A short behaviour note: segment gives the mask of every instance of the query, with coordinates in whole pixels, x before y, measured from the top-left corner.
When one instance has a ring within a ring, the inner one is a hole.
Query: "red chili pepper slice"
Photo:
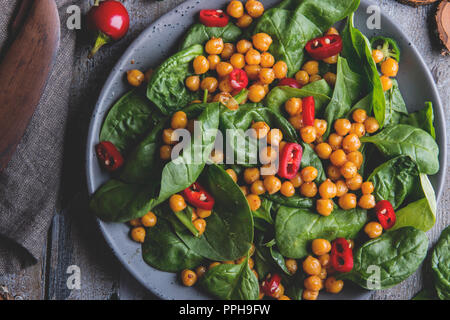
[[[95,148],[97,156],[99,160],[103,167],[109,171],[114,171],[118,169],[122,166],[124,161],[122,156],[114,144],[108,141],[103,141],[97,144]]]
[[[281,282],[281,277],[277,274],[273,274],[271,277],[263,281],[261,285],[261,288],[264,293],[265,294],[271,297],[275,294]]]
[[[387,200],[380,200],[376,205],[374,209],[378,220],[382,226],[385,230],[392,228],[395,224],[396,220],[396,215],[391,203]]]
[[[284,78],[280,80],[277,86],[288,86],[294,88],[300,89],[302,87],[299,82],[295,80],[297,79],[291,78]]]
[[[353,253],[349,243],[345,238],[337,238],[332,242],[332,246],[331,250],[330,257],[331,266],[337,271],[342,273],[349,272],[352,270],[354,262],[353,261]]]
[[[209,27],[224,27],[228,24],[229,20],[229,16],[226,14],[221,10],[213,10],[209,9],[211,10],[201,10],[200,13],[200,22],[206,26]]]
[[[314,125],[315,113],[315,102],[314,97],[310,96],[302,99],[302,106],[303,112],[302,110],[303,118],[303,124],[306,126],[312,126]]]
[[[215,202],[214,198],[197,182],[194,182],[191,186],[187,188],[183,191],[183,195],[188,203],[196,207],[201,209],[208,210],[212,210]]]
[[[311,57],[317,60],[322,60],[332,56],[336,55],[341,52],[343,47],[342,38],[338,35],[328,35],[316,38],[311,40],[307,42],[305,48]]]
[[[303,150],[300,144],[294,143],[286,143],[281,152],[279,165],[278,174],[281,178],[289,179],[293,179],[299,170],[302,158]]]
[[[235,68],[229,75],[229,80],[231,85],[234,90],[241,90],[247,87],[248,83],[248,78],[247,74],[244,70],[237,68]]]

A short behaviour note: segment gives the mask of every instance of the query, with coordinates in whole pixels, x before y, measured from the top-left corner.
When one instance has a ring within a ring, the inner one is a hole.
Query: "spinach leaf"
[[[178,219],[193,235],[197,237],[199,236],[199,232],[195,227],[192,221],[192,216],[193,212],[191,207],[188,206],[186,209],[178,212],[174,213],[175,215]]]
[[[435,225],[437,207],[435,194],[432,186],[426,174],[420,174],[420,179],[424,196],[423,198],[409,204],[396,212],[396,224],[389,230],[395,230],[406,226],[410,226],[423,231],[427,231]]]
[[[276,243],[282,255],[291,258],[297,259],[305,257],[308,253],[309,246],[312,241],[317,238],[323,238],[331,241],[338,237],[354,238],[367,221],[367,211],[357,208],[350,210],[335,209],[330,216],[325,217],[306,209],[300,209],[281,206],[276,215],[275,225]]]
[[[419,174],[415,163],[409,156],[403,155],[392,159],[386,162],[374,170],[367,180],[372,182],[374,186],[374,190],[373,194],[377,201],[384,200],[388,200],[396,210],[401,205],[414,187],[415,177]]]
[[[370,93],[359,100],[349,111],[346,115],[346,119],[347,118],[351,119],[352,113],[357,109],[362,109],[366,111],[368,115],[372,114],[371,97]]]
[[[301,144],[303,149],[303,153],[301,163],[301,168],[304,168],[308,166],[312,166],[318,170],[318,175],[315,181],[315,182],[319,184],[325,181],[326,179],[326,174],[321,160],[317,155],[313,149],[307,144],[303,142],[299,143]]]
[[[293,300],[302,300],[302,295],[304,288],[304,281],[306,277],[305,273],[300,270],[299,270],[293,275],[288,277],[282,274],[282,278],[285,279],[284,281],[286,289],[286,295]]]
[[[439,161],[438,157],[439,153],[439,149],[437,144],[433,138],[426,132],[424,130],[407,125],[401,124],[391,126],[387,127],[377,134],[373,136],[365,136],[360,139],[362,143],[369,142],[375,144],[376,146],[382,154],[388,157],[394,157],[400,155],[408,155],[417,163],[420,173],[433,174],[437,173],[439,169]]]
[[[271,194],[265,194],[260,197],[263,197],[263,203],[267,198],[272,203],[274,203],[288,207],[296,208],[313,209],[315,204],[313,199],[311,198],[304,197],[296,194],[290,197],[288,197],[284,196],[279,193],[278,193],[270,195]]]
[[[333,124],[336,119],[341,118],[346,115],[353,105],[361,95],[362,85],[361,76],[351,70],[345,58],[339,57],[337,65],[337,75],[336,82],[332,97],[330,102],[327,106],[324,113],[324,117],[327,121],[328,124],[326,134],[325,132],[324,137],[328,136],[331,130]]]
[[[120,98],[112,107],[109,111],[103,123],[100,134],[100,141],[109,141],[113,143],[123,155],[135,144],[141,139],[144,134],[161,120],[161,115],[158,109],[151,105],[147,98],[136,90],[132,90]]]
[[[433,251],[431,260],[431,264],[434,276],[436,290],[439,298],[442,300],[449,300],[450,298],[450,234],[450,225],[443,230],[439,239]]]
[[[259,284],[255,275],[248,265],[248,258],[240,264],[222,264],[207,271],[200,281],[200,285],[210,293],[220,299],[229,300],[257,300],[259,296]]]
[[[385,92],[386,109],[385,110],[385,126],[392,124],[397,124],[400,122],[403,115],[409,115],[407,110],[406,105],[399,89],[397,80],[393,79],[393,85],[391,89]]]
[[[364,288],[369,289],[385,289],[396,285],[403,281],[416,271],[426,256],[428,245],[428,238],[424,232],[411,227],[405,227],[394,231],[385,233],[379,237],[371,240],[362,245],[354,254],[354,266],[352,271],[341,275],[342,278],[349,279]],[[378,281],[374,275],[374,271],[378,267],[380,279]]]
[[[423,129],[431,135],[435,139],[436,137],[434,125],[434,116],[433,107],[431,102],[425,102],[425,107],[419,111],[409,114],[409,116],[401,119],[401,123],[406,124]]]
[[[331,101],[330,97],[333,91],[324,79],[317,81],[313,82],[299,89],[294,88],[286,86],[278,86],[274,88],[269,92],[264,101],[264,105],[276,112],[286,115],[284,109],[284,105],[286,101],[293,97],[302,98],[309,96],[313,96],[315,101],[315,111],[317,115],[322,114],[323,108]]]
[[[213,38],[221,38],[225,42],[236,42],[240,37],[243,31],[233,23],[229,23],[226,27],[208,27],[202,24],[198,23],[192,26],[187,32],[182,42],[180,50],[183,50],[197,44],[204,45],[209,39]]]
[[[157,223],[154,227],[146,229],[146,237],[144,242],[142,245],[142,255],[145,262],[151,266],[157,269],[168,272],[178,272],[184,269],[188,269],[195,268],[203,262],[204,258],[197,254],[187,247],[173,231],[169,223],[165,219],[159,218]]]
[[[203,45],[194,45],[181,51],[170,57],[159,66],[154,72],[151,79],[148,84],[147,91],[147,98],[151,101],[160,109],[163,114],[169,115],[185,106],[189,103],[197,98],[198,94],[187,89],[184,82],[187,77],[193,74],[191,63],[196,57],[203,54]]]
[[[258,210],[252,211],[254,220],[257,218],[263,220],[269,224],[273,224],[273,220],[271,215],[271,211],[273,203],[273,202],[268,199],[262,198],[261,201],[261,206]]]
[[[278,250],[272,246],[269,246],[262,244],[257,246],[255,252],[255,257],[258,257],[259,261],[264,263],[264,270],[260,270],[264,273],[260,274],[258,271],[258,275],[262,278],[268,274],[266,273],[272,272],[275,270],[280,270],[286,274],[291,275],[289,271],[286,266],[284,258]]]

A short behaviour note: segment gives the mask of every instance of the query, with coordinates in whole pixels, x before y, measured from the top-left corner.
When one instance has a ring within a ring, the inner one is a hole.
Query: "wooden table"
[[[91,61],[86,58],[92,39],[86,37],[85,32],[79,31],[77,40],[75,73],[73,78],[71,98],[72,110],[76,110],[69,121],[67,144],[71,146],[66,161],[67,165],[63,186],[71,196],[63,202],[66,209],[56,213],[49,234],[42,261],[14,276],[0,276],[0,284],[5,284],[17,299],[148,299],[154,297],[147,292],[124,270],[106,245],[96,226],[95,221],[86,208],[86,197],[84,183],[84,150],[88,123],[97,98],[105,80],[113,66],[131,42],[143,29],[160,16],[184,1],[181,0],[167,0],[160,2],[149,0],[126,0],[125,2],[132,18],[131,29],[126,38],[112,46],[102,48],[100,53]],[[413,8],[399,3],[393,0],[384,0],[374,2],[379,4],[383,12],[394,18],[420,51],[431,71],[439,89],[446,113],[447,129],[450,124],[448,109],[450,98],[450,57],[441,57],[439,42],[433,28],[435,5]],[[372,299],[411,299],[422,287],[424,278],[429,277],[420,270],[401,284],[393,288],[376,292],[372,295]],[[448,174],[443,196],[438,204],[437,223],[428,235],[433,245],[436,241],[442,229],[450,223],[447,213],[450,208],[450,179]],[[69,290],[66,284],[68,277],[67,268],[72,265],[80,266],[81,273],[81,290]],[[82,11],[86,12],[89,8],[88,1],[83,1]]]

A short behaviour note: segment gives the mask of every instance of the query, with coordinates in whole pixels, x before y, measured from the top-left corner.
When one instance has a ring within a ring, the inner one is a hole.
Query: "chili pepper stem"
[[[91,59],[98,51],[102,46],[110,42],[110,37],[103,33],[104,32],[99,32],[94,46],[90,52],[88,56],[89,59]]]
[[[205,89],[203,99],[203,103],[207,103],[208,95],[208,91],[209,90]]]

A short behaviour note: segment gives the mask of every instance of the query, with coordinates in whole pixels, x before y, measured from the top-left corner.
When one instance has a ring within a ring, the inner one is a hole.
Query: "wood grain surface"
[[[8,286],[10,292],[19,299],[153,299],[152,295],[144,289],[129,275],[123,270],[106,245],[93,218],[86,209],[86,192],[84,188],[84,150],[89,120],[102,86],[113,66],[136,36],[153,21],[182,2],[181,0],[167,0],[160,2],[149,0],[124,0],[132,18],[131,28],[126,38],[112,46],[105,47],[90,61],[87,56],[92,39],[85,36],[84,32],[78,32],[75,73],[73,79],[71,94],[72,114],[69,123],[67,140],[66,165],[63,187],[69,195],[63,201],[68,209],[56,214],[49,234],[44,261],[14,276],[0,276],[0,283]],[[382,12],[395,19],[419,50],[432,73],[438,87],[445,111],[447,127],[450,128],[450,119],[448,111],[450,98],[450,58],[440,55],[441,48],[438,38],[434,32],[434,18],[436,4],[414,8],[400,3],[394,0],[372,1],[381,7]],[[371,299],[410,299],[427,283],[429,272],[420,269],[411,277],[399,285],[391,289],[374,292]],[[450,223],[447,213],[450,208],[450,179],[448,174],[442,197],[438,205],[437,224],[427,233],[430,239],[430,247],[435,243],[442,229]],[[81,290],[68,290],[66,284],[68,277],[67,268],[72,265],[80,266],[81,273]],[[83,1],[82,11],[86,12],[89,7],[88,1]]]

